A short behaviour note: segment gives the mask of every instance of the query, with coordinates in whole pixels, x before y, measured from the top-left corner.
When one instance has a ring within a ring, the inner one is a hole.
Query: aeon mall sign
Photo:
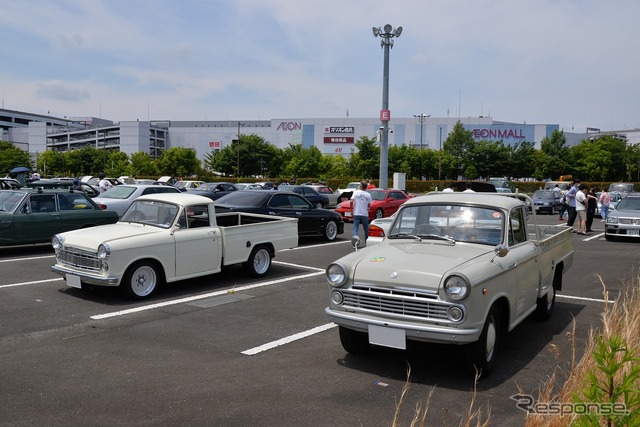
[[[302,126],[301,122],[286,122],[282,121],[278,126],[276,130],[277,131],[283,130],[284,131],[288,131],[301,130]]]
[[[526,138],[521,128],[504,129],[482,128],[474,128],[472,132],[474,139],[490,139],[494,140],[507,139],[524,139]]]

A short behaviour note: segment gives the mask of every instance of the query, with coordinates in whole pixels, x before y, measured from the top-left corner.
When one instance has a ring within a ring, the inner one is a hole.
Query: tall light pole
[[[381,46],[384,51],[383,84],[383,91],[382,108],[380,112],[380,119],[383,125],[380,148],[380,158],[379,187],[384,189],[388,188],[388,126],[390,118],[389,101],[388,102],[389,92],[389,52],[394,44],[393,38],[401,36],[402,30],[401,25],[394,30],[390,24],[386,24],[382,29],[379,27],[372,27],[374,37],[381,37]]]
[[[236,177],[239,178],[240,176],[240,130],[241,124],[238,120],[237,127],[237,164]]]
[[[412,115],[415,117],[419,119],[420,125],[420,149],[422,152],[423,146],[423,125],[426,118],[430,117],[431,116],[424,113],[422,113],[417,115]]]

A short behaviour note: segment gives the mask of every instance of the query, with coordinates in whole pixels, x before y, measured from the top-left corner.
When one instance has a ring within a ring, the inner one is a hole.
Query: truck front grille
[[[436,295],[410,290],[391,289],[362,285],[355,285],[342,292],[344,298],[342,306],[347,309],[378,313],[422,319],[450,322],[447,313],[452,304],[439,300]]]
[[[96,253],[74,249],[64,248],[57,253],[57,259],[61,264],[82,270],[95,272],[100,271],[101,265]]]

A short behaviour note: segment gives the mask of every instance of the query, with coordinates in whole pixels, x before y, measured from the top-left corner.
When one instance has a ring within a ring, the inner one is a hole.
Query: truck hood
[[[168,231],[158,227],[136,223],[118,222],[118,223],[76,230],[61,234],[65,237],[65,246],[70,246],[91,251],[95,251],[101,243],[108,243],[123,239],[160,233]]]
[[[493,247],[484,245],[458,243],[454,245],[446,242],[437,241],[409,242],[387,242],[367,248],[355,253],[353,278],[356,283],[365,283],[383,287],[405,287],[416,288],[436,292],[445,273],[462,270],[466,265],[475,262],[478,257],[489,254],[493,254]]]

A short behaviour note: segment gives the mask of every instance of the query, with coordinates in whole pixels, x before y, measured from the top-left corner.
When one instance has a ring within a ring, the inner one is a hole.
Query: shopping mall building
[[[156,158],[165,150],[172,147],[193,148],[200,159],[204,159],[206,154],[227,147],[241,135],[256,135],[279,148],[300,144],[304,147],[316,146],[322,153],[347,156],[356,150],[355,143],[360,137],[378,138],[381,126],[380,118],[358,118],[308,119],[293,118],[262,120],[216,121],[123,121],[116,123],[104,119],[91,117],[61,118],[16,111],[0,109],[0,140],[11,142],[34,155],[47,150],[67,151],[88,146],[98,149],[115,149],[130,154],[143,151]],[[500,140],[509,146],[524,141],[534,142],[536,148],[540,148],[540,142],[560,127],[556,124],[532,124],[495,121],[490,117],[443,118],[422,116],[418,117],[391,119],[389,123],[389,145],[409,145],[425,149],[440,149],[458,120],[471,132],[476,140]],[[594,133],[593,128],[589,134],[565,133],[568,145],[574,145],[586,138],[602,134],[614,134],[624,139],[640,138],[640,130]]]

